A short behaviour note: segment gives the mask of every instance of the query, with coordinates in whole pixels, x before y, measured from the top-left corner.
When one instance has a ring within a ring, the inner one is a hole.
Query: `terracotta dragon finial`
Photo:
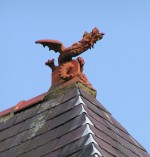
[[[93,48],[94,44],[99,40],[103,38],[104,33],[100,33],[98,29],[96,28],[94,28],[91,33],[85,32],[82,39],[71,46],[66,48],[60,41],[56,40],[46,40],[48,39],[43,40],[39,40],[34,43],[41,44],[45,47],[46,45],[49,49],[50,50],[54,50],[55,52],[59,52],[60,54],[58,58],[58,62],[59,66],[55,66],[54,61],[54,59],[50,60],[48,60],[45,64],[51,68],[53,72],[59,67],[59,74],[60,78],[67,81],[70,80],[78,75],[78,76],[82,81],[83,82],[89,86],[91,86],[92,87],[90,83],[88,81],[86,77],[82,72],[83,72],[84,60],[80,57],[78,57],[76,61],[79,63],[80,69],[81,70],[74,71],[74,64],[72,58],[77,56],[81,54],[87,50]]]

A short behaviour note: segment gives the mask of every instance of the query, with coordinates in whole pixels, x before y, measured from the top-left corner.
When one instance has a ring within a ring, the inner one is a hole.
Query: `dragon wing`
[[[54,50],[55,52],[59,52],[59,53],[63,52],[65,48],[62,43],[63,42],[61,42],[57,40],[50,40],[47,39],[43,40],[39,40],[34,43],[38,44],[42,44],[44,48],[46,45],[49,49],[50,50]]]

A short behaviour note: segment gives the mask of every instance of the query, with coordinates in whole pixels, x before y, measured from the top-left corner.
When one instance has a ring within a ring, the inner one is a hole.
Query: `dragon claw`
[[[50,60],[48,60],[48,61],[44,63],[47,65],[54,64],[54,59]]]
[[[77,60],[80,64],[82,67],[85,63],[85,62],[83,58],[79,57],[78,56]]]
[[[49,66],[52,70],[53,71],[54,71],[56,67],[55,68],[54,59],[51,60],[47,60],[49,61],[45,62],[45,65]]]

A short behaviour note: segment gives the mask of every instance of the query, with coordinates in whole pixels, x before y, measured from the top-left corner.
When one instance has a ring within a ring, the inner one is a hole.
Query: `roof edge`
[[[24,109],[32,106],[40,102],[44,101],[44,99],[47,94],[47,92],[44,93],[39,95],[26,101],[24,100],[21,101],[17,104],[16,105],[5,110],[0,112],[0,118],[7,116],[8,116],[12,113],[15,113],[20,111]]]

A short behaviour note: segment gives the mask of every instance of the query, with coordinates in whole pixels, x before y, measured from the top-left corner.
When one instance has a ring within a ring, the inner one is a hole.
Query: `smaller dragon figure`
[[[71,62],[73,57],[75,57],[81,54],[87,50],[93,48],[95,43],[103,38],[104,33],[100,33],[98,29],[96,28],[94,28],[91,33],[86,32],[83,34],[83,38],[79,41],[75,43],[71,46],[66,48],[60,41],[56,40],[49,40],[47,39],[43,40],[39,40],[34,43],[41,44],[45,47],[46,45],[49,49],[50,50],[54,50],[55,52],[59,52],[60,54],[58,58],[58,63],[60,68],[59,73],[60,77],[64,80],[69,80],[78,75],[79,75],[81,80],[84,80],[82,81],[87,83],[85,84],[90,84],[87,80],[86,76],[82,73],[83,71],[83,67],[85,63],[83,59],[80,57],[77,58],[77,60],[80,65],[80,69],[81,73],[70,73],[74,66]],[[57,67],[54,63],[54,59],[50,60],[48,60],[45,64],[51,68],[54,72]]]

